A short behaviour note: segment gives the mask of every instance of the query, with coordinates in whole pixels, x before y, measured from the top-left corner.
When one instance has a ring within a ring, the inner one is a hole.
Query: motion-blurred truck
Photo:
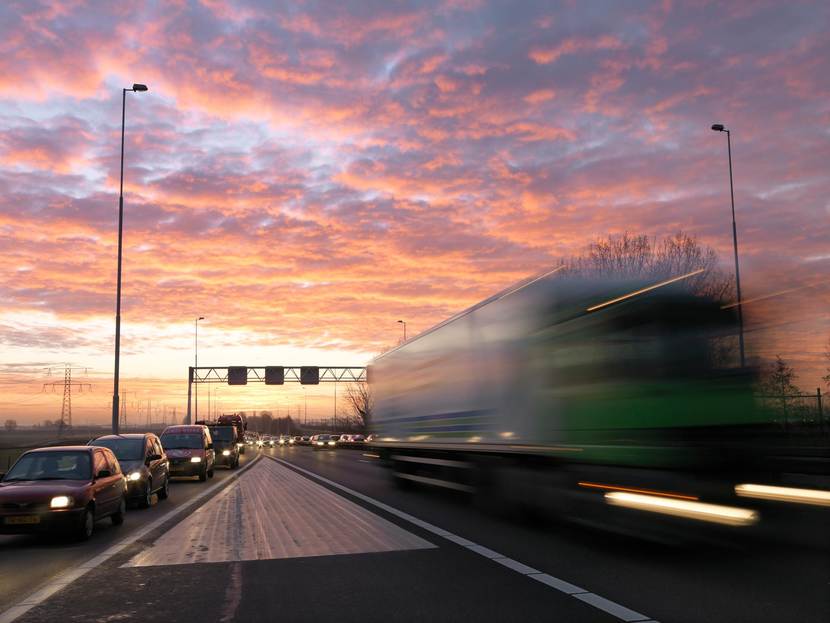
[[[471,493],[486,506],[533,505],[592,524],[620,523],[628,532],[640,530],[646,518],[684,530],[705,524],[736,527],[758,524],[764,491],[783,489],[785,472],[775,460],[783,446],[771,414],[759,407],[753,395],[754,372],[738,364],[736,309],[705,293],[695,272],[654,281],[549,275],[516,285],[462,312],[373,360],[367,373],[374,400],[372,445],[399,485],[437,486]]]

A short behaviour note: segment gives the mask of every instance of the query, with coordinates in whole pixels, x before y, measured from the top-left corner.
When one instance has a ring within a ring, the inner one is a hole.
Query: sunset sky
[[[726,136],[708,129],[716,121],[731,127],[742,278],[746,299],[789,290],[765,301],[765,330],[747,334],[753,355],[769,358],[779,353],[795,365],[805,390],[819,387],[830,328],[830,8],[828,2],[555,2],[454,0],[442,2],[106,2],[26,1],[0,3],[0,417],[25,424],[59,416],[62,395],[42,392],[47,367],[69,363],[87,369],[93,391],[73,396],[75,422],[108,422],[112,388],[121,88],[146,82],[149,93],[127,93],[122,380],[131,404],[145,400],[185,412],[187,366],[193,362],[193,319],[200,314],[200,365],[360,365],[400,339],[403,318],[411,335],[582,248],[596,237],[627,231],[661,237],[682,229],[718,251],[730,275],[732,254]],[[279,390],[221,388],[221,407],[284,410],[302,404],[302,387]],[[332,411],[331,387],[308,389],[310,416]]]

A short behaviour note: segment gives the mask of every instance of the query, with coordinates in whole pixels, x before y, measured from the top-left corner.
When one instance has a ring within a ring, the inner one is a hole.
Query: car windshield
[[[43,452],[30,452],[22,456],[11,468],[3,480],[4,482],[30,480],[86,480],[91,478],[91,469],[89,453],[82,451],[69,451],[65,452],[53,451]]]
[[[161,439],[162,445],[166,450],[173,449],[198,449],[202,448],[202,436],[197,433],[167,433],[162,435]]]
[[[227,426],[221,427],[211,427],[210,429],[212,437],[214,441],[218,441],[229,442],[234,440],[234,431],[233,427]]]
[[[317,437],[317,441],[326,441],[332,438],[328,435],[320,435]]]
[[[104,439],[99,439],[92,441],[89,445],[104,447],[108,448],[113,451],[119,461],[134,461],[143,459],[144,442],[143,438],[108,438]]]

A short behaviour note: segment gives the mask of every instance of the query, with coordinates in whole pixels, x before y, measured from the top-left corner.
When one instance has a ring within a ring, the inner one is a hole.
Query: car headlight
[[[241,446],[242,448],[244,444],[242,443],[237,443],[236,446],[241,448]]]
[[[329,440],[328,445],[333,446],[337,443],[334,441],[330,441]]]
[[[230,450],[226,450],[228,449],[224,450],[223,449],[222,455],[225,456],[230,456],[231,453]]]
[[[140,480],[142,474],[138,471],[134,471],[130,473],[129,473],[127,477],[129,481],[136,481]]]
[[[315,443],[319,446],[321,446],[325,445],[324,442],[319,441]]]
[[[53,497],[50,502],[50,508],[55,509],[64,508],[68,508],[73,504],[74,500],[68,496],[62,495]]]
[[[192,456],[190,460],[191,463],[200,463],[202,459],[198,456]]]

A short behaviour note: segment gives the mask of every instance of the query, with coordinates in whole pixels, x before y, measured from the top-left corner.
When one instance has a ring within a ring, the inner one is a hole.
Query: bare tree
[[[6,431],[9,432],[13,431],[17,429],[17,421],[13,419],[7,419],[4,424],[5,428]]]
[[[577,276],[610,278],[659,280],[687,274],[699,269],[705,270],[701,273],[690,278],[687,284],[694,293],[724,301],[732,295],[732,279],[719,268],[717,253],[710,247],[702,245],[696,238],[681,231],[658,241],[643,235],[634,235],[628,232],[599,239],[590,244],[584,254],[566,261],[566,271]]]
[[[365,430],[369,427],[371,420],[371,416],[374,403],[373,397],[370,389],[368,383],[364,382],[351,383],[347,388],[345,395],[345,399],[350,411],[351,416],[357,421],[359,427]]]
[[[824,354],[826,361],[826,374],[822,378],[830,392],[830,338],[829,336]]]
[[[795,385],[795,381],[798,377],[794,369],[779,355],[776,355],[776,361],[768,366],[762,380],[762,388],[765,394],[778,397],[790,397],[800,394],[801,390]]]

